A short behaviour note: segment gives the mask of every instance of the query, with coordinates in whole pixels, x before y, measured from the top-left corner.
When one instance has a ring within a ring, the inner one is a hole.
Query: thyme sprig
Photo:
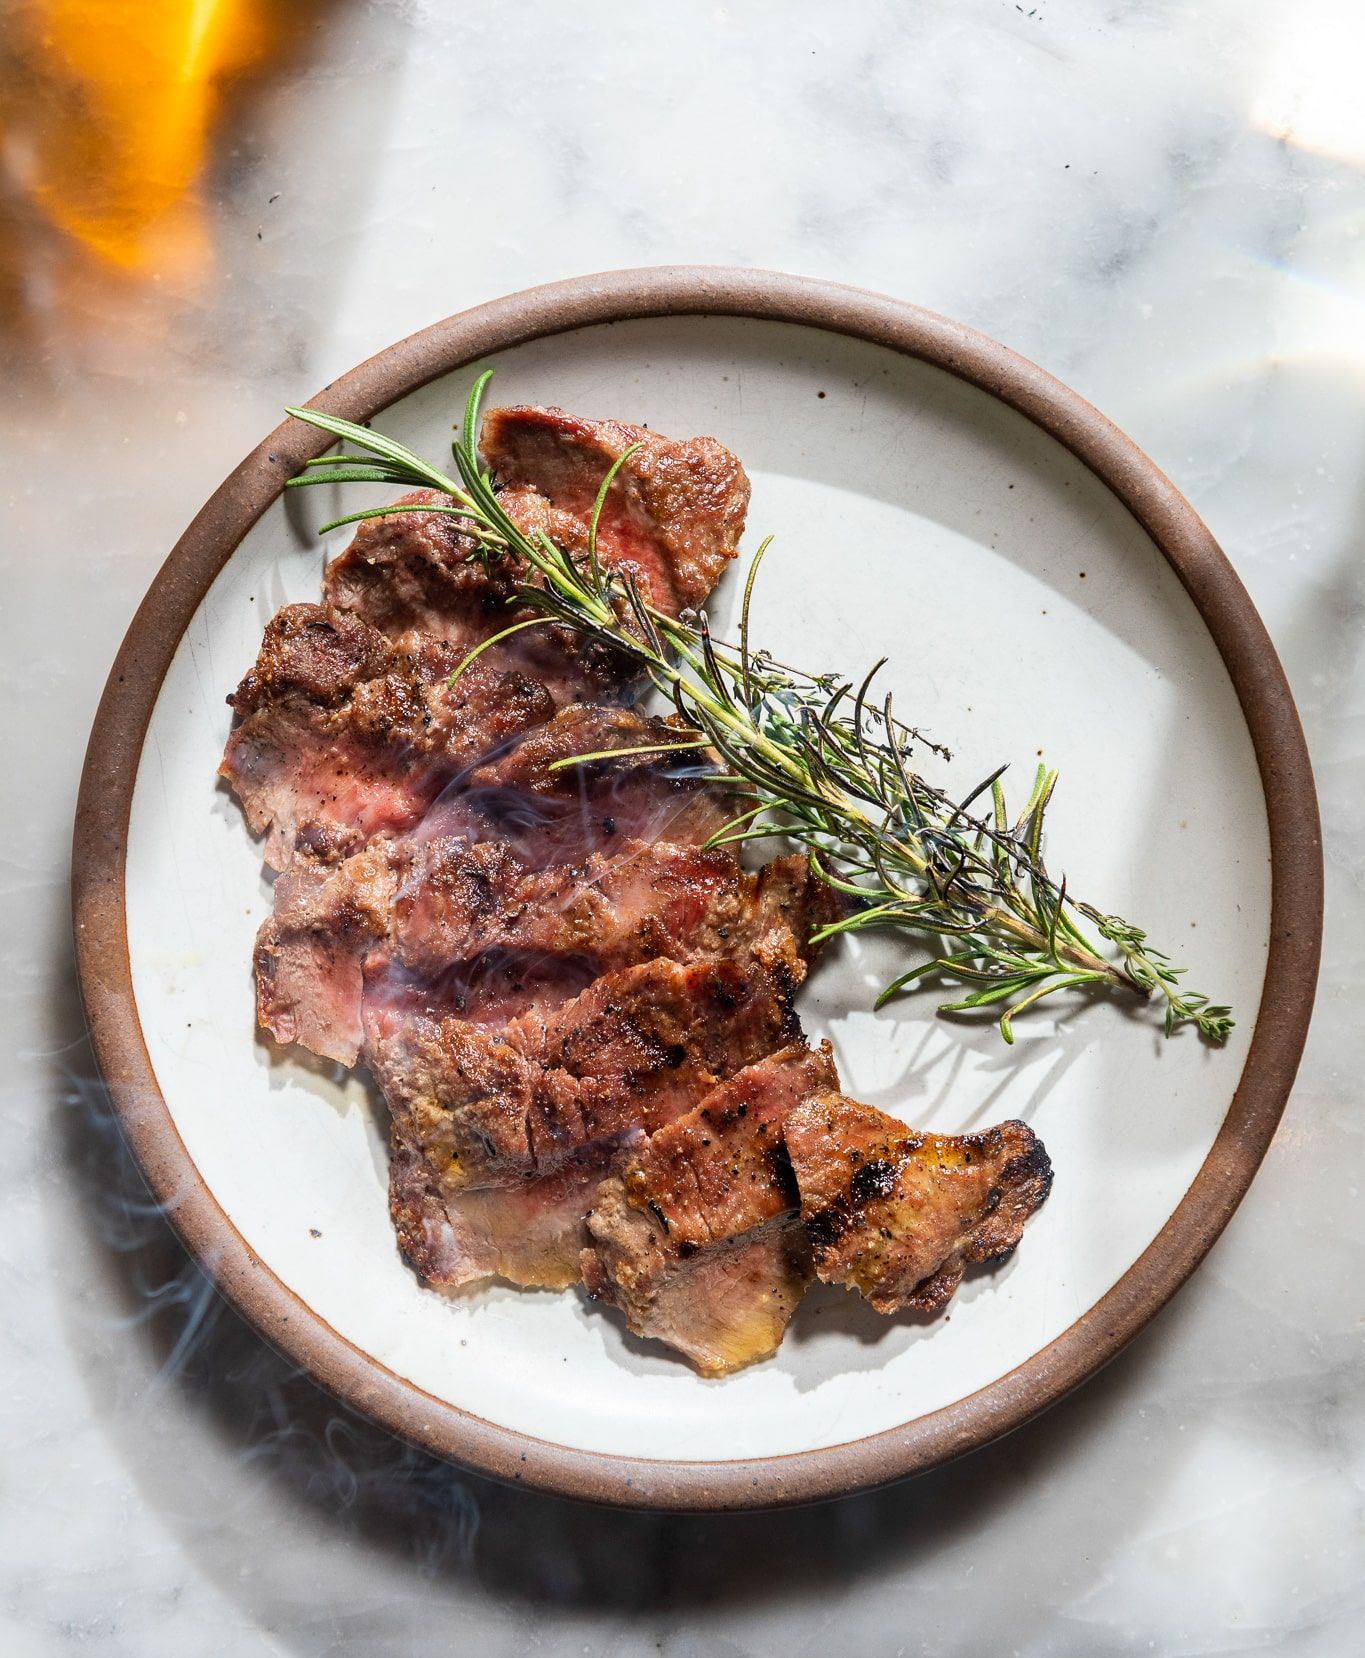
[[[887,927],[929,939],[934,953],[887,984],[876,1005],[928,980],[960,987],[940,1011],[966,1014],[990,1008],[1007,1043],[1019,1013],[1062,991],[1124,990],[1158,998],[1167,1036],[1188,1022],[1210,1041],[1224,1042],[1234,1025],[1229,1008],[1182,989],[1180,969],[1135,926],[1076,898],[1049,876],[1043,858],[1044,821],[1058,773],[1040,766],[1022,810],[1011,818],[998,770],[958,801],[926,781],[911,765],[916,744],[947,754],[896,717],[891,695],[873,691],[883,659],[859,681],[793,669],[750,643],[754,583],[770,542],[763,541],[747,572],[736,643],[716,639],[704,611],[671,616],[651,604],[629,569],[608,567],[598,555],[598,525],[615,478],[634,450],[621,454],[603,478],[590,521],[586,553],[575,555],[513,523],[477,453],[479,412],[490,372],[474,384],[452,449],[458,477],[447,477],[394,440],[314,409],[290,408],[289,413],[363,452],[312,459],[289,484],[372,482],[438,491],[446,501],[370,508],[334,520],[322,530],[396,513],[433,512],[459,519],[474,556],[489,564],[512,557],[527,571],[510,602],[520,618],[469,652],[452,679],[487,649],[529,627],[559,624],[630,659],[696,735],[631,752],[709,751],[714,779],[745,789],[749,804],[712,838],[712,845],[736,845],[782,835],[808,849],[817,875],[849,900],[847,914],[817,931],[814,940]],[[582,766],[606,756],[590,753],[556,763]]]

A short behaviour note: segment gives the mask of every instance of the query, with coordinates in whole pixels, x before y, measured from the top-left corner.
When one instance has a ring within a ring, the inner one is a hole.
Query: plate
[[[170,555],[132,625],[99,709],[81,790],[73,871],[79,966],[94,1043],[126,1133],[167,1215],[222,1291],[271,1342],[349,1404],[432,1451],[503,1478],[614,1503],[690,1509],[771,1505],[834,1495],[914,1472],[998,1436],[1055,1400],[1110,1358],[1185,1281],[1245,1192],[1286,1100],[1310,1014],[1320,933],[1321,865],[1315,799],[1300,727],[1272,645],[1236,576],[1189,505],[1117,429],[1044,372],[970,330],[896,300],[782,275],[686,268],[609,274],[538,289],[465,312],[387,350],[328,387],[314,402],[442,457],[475,369],[495,366],[492,402],[540,401],[724,441],[754,480],[747,546],[775,533],[755,604],[754,633],[781,658],[853,674],[884,654],[901,713],[954,748],[953,764],[931,774],[963,792],[1006,758],[1018,792],[1041,757],[1062,772],[1050,825],[1050,862],[1076,892],[1137,921],[1240,1019],[1227,1048],[1162,1038],[1154,1018],[1116,1001],[1039,1010],[1006,1049],[992,1026],[935,1018],[931,994],[870,1010],[897,957],[890,941],[841,945],[814,973],[801,1002],[809,1034],[833,1039],[847,1090],[921,1127],[959,1132],[1018,1115],[1044,1138],[1057,1169],[1053,1193],[1008,1264],[969,1279],[943,1318],[883,1320],[842,1290],[812,1293],[775,1358],[728,1379],[708,1382],[580,1296],[494,1288],[449,1297],[421,1289],[400,1261],[387,1218],[383,1130],[364,1080],[279,1054],[254,1035],[250,943],[270,900],[259,851],[214,773],[231,718],[224,698],[254,657],[263,623],[282,603],[317,597],[328,492],[281,492],[322,438],[297,422],[281,427],[230,476]],[[712,610],[729,622],[739,585],[732,574]]]

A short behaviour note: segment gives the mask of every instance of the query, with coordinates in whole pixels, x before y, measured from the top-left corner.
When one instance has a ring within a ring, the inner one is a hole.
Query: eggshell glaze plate
[[[316,524],[382,497],[373,485],[281,494],[282,483],[323,440],[296,422],[280,430],[232,476],[169,558],[124,645],[92,741],[77,830],[76,909],[83,984],[100,1059],[143,1169],[194,1253],[262,1332],[348,1402],[430,1449],[505,1477],[604,1500],[675,1507],[749,1506],[828,1496],[922,1468],[1011,1428],[1097,1368],[1173,1293],[1215,1237],[1253,1173],[1286,1098],[1311,1004],[1320,916],[1320,862],[1311,778],[1284,678],[1249,600],[1191,508],[1120,433],[1041,371],[970,331],[890,299],[758,272],[618,272],[496,301],[403,342],[332,385],[317,401],[442,461],[474,373],[495,367],[490,403],[541,402],[644,424],[673,436],[711,433],[741,457],[754,485],[745,550],[774,534],[754,604],[753,634],[779,658],[856,676],[883,655],[898,711],[954,751],[951,765],[923,756],[931,779],[963,794],[1004,760],[1020,801],[1040,759],[1062,773],[1049,821],[1049,861],[1074,891],[1139,923],[1240,1019],[1226,1047],[1163,1037],[1153,1011],[1116,1000],[1045,1003],[1005,1048],[992,1024],[937,1018],[927,992],[872,1011],[876,990],[904,964],[904,943],[873,935],[830,949],[799,998],[809,1036],[832,1039],[846,1091],[921,1128],[957,1133],[1020,1116],[1044,1139],[1056,1169],[1052,1195],[1004,1266],[971,1274],[943,1317],[883,1319],[841,1289],[811,1292],[773,1359],[711,1382],[580,1295],[489,1287],[449,1296],[421,1288],[399,1257],[388,1218],[383,1110],[366,1079],[274,1048],[255,1033],[250,948],[271,901],[260,850],[215,772],[231,720],[225,697],[254,658],[264,623],[283,603],[317,598],[321,566],[348,533],[318,543]],[[732,627],[742,578],[732,571],[708,608],[720,632]]]

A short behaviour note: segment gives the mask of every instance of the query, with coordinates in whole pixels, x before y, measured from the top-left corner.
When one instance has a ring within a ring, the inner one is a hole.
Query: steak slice
[[[410,512],[387,514],[361,522],[350,545],[326,568],[323,585],[325,599],[338,610],[355,615],[406,650],[422,639],[436,639],[450,648],[456,664],[475,646],[537,613],[517,600],[518,587],[540,576],[517,557],[484,558],[458,518],[447,512],[453,499],[432,489],[402,495],[393,505],[412,507]],[[637,673],[631,659],[556,623],[526,630],[489,648],[480,659],[493,669],[520,673],[544,683],[558,705],[615,693]],[[517,525],[529,534],[544,533],[568,552],[587,553],[587,526],[569,514],[556,512],[534,490],[505,490],[500,503]]]
[[[669,820],[686,833],[712,834],[732,802],[699,778],[677,779],[666,769],[669,756],[638,755],[550,773],[551,757],[645,739],[669,728],[627,709],[575,705],[497,760],[453,779],[420,823],[406,835],[379,834],[363,852],[329,865],[301,850],[275,887],[276,915],[260,929],[256,951],[258,1018],[275,1038],[352,1065],[360,1042],[362,977],[368,994],[437,1017],[449,1013],[488,1024],[569,999],[608,966],[626,966],[651,950],[676,957],[733,952],[748,941],[785,955],[796,972],[798,947],[789,935],[807,909],[777,872],[741,882],[728,852],[702,853],[694,847],[637,848],[671,880],[672,910],[678,918],[690,858],[712,877],[717,903],[740,908],[747,919],[727,946],[711,926],[703,952],[700,922],[688,931],[689,948],[676,948],[649,916],[666,903],[635,879],[638,940],[625,933],[627,892],[610,905],[585,887],[575,908],[581,924],[579,959],[568,959],[576,943],[547,915],[532,926],[525,908],[557,894],[564,921],[574,880],[564,869],[534,877],[529,868],[595,841],[624,849],[614,812],[626,813],[625,823]],[[579,770],[597,773],[598,801],[613,808],[598,815],[570,793]],[[607,871],[607,886],[628,887],[625,864],[615,872],[591,854],[577,878],[580,887]],[[393,899],[402,893],[396,919],[401,956],[393,958]],[[493,925],[488,905],[503,904],[501,923]],[[754,889],[760,898],[745,909],[740,893]],[[515,838],[494,840],[507,827]],[[545,807],[560,809],[546,823]],[[383,895],[374,884],[382,869]]]
[[[511,1185],[559,1169],[588,1146],[616,1141],[638,1127],[651,1131],[685,1112],[720,1080],[799,1035],[790,978],[723,960],[706,960],[686,966],[656,960],[597,980],[583,993],[547,1014],[536,1009],[496,1031],[454,1018],[431,1020],[367,1012],[367,1058],[390,1106],[395,1153],[424,1159],[435,1194],[443,1199],[468,1188]]]
[[[585,420],[556,409],[520,408],[490,411],[484,419],[481,446],[486,463],[497,476],[500,506],[526,535],[545,536],[570,554],[586,556],[593,505],[612,462],[634,443],[642,446],[620,472],[599,523],[598,553],[605,566],[627,566],[656,605],[671,612],[703,601],[739,544],[750,491],[741,463],[712,438],[673,441],[619,422]],[[366,520],[324,576],[324,592],[329,602],[405,644],[416,634],[438,638],[463,653],[535,613],[516,601],[519,586],[543,579],[514,556],[482,557],[458,517],[444,510],[452,498],[428,490],[411,493],[393,504],[414,509]],[[561,626],[549,623],[500,642],[485,654],[490,666],[542,680],[560,704],[610,694],[637,675],[631,659]]]
[[[461,831],[462,823],[446,812],[475,812],[491,832],[465,835],[467,839],[506,839],[527,865],[576,861],[597,851],[608,851],[625,839],[663,840],[699,845],[723,829],[748,802],[734,791],[709,780],[710,765],[693,752],[634,752],[573,766],[561,763],[577,757],[686,741],[693,733],[629,707],[577,703],[559,711],[552,720],[533,730],[506,753],[475,770],[459,799],[442,799],[428,819],[427,835]]]
[[[275,881],[273,914],[258,931],[254,955],[258,1022],[280,1043],[295,1043],[347,1066],[355,1065],[363,1038],[364,959],[388,937],[391,906],[398,878],[393,848],[382,842],[331,867],[301,856]]]
[[[762,965],[793,985],[802,981],[814,952],[806,940],[827,912],[829,889],[814,877],[803,854],[775,860],[755,874],[745,873],[728,852],[634,842],[617,859],[592,858],[583,866],[528,872],[502,843],[414,842],[383,838],[334,866],[297,856],[275,884],[275,914],[261,925],[255,951],[258,1021],[276,1039],[352,1066],[364,1042],[363,1008],[370,1005],[391,1040],[406,1019],[433,1022],[455,1014],[461,1024],[492,1028],[537,1010],[547,1014],[581,993],[597,978],[651,960],[682,962],[721,957]]]
[[[228,700],[242,718],[229,738],[220,770],[238,795],[253,832],[268,834],[265,859],[274,868],[284,869],[297,846],[328,860],[353,852],[377,834],[410,828],[453,778],[553,714],[553,702],[542,685],[476,664],[451,687],[445,682],[457,658],[448,648],[429,641],[405,653],[359,619],[325,607],[301,603],[283,608],[268,624],[256,665]]]
[[[381,837],[363,851],[332,865],[298,854],[274,883],[275,912],[259,929],[254,953],[258,1022],[280,1043],[294,1043],[347,1065],[356,1064],[364,1039],[364,1017],[367,1006],[392,1029],[404,1018],[439,1019],[449,1014],[494,1027],[538,1007],[550,1009],[582,992],[597,974],[591,962],[492,950],[434,975],[408,971],[393,953],[393,901],[415,851],[410,840]]]
[[[590,1147],[552,1173],[507,1186],[445,1192],[432,1162],[411,1146],[395,1144],[390,1171],[390,1211],[403,1255],[426,1283],[450,1288],[496,1276],[523,1287],[564,1288],[579,1281],[581,1252],[587,1241],[585,1218],[610,1157],[607,1147]]]
[[[519,406],[488,411],[482,424],[481,451],[500,484],[533,489],[556,509],[587,525],[605,472],[629,447],[639,446],[617,476],[599,521],[598,550],[605,564],[629,568],[655,605],[672,613],[702,603],[737,550],[749,503],[749,481],[739,461],[712,437],[674,441],[639,426],[580,418],[555,407]]]
[[[703,1375],[721,1375],[774,1353],[813,1274],[808,1244],[797,1213],[798,1196],[783,1144],[783,1126],[789,1112],[807,1097],[838,1085],[829,1044],[816,1051],[793,1045],[737,1073],[687,1114],[620,1155],[613,1172],[599,1187],[587,1224],[592,1241],[582,1258],[582,1275],[593,1296],[620,1306],[633,1333],[662,1340],[687,1356]]]
[[[523,573],[519,563],[478,558],[475,542],[450,510],[455,504],[450,496],[427,488],[401,496],[391,505],[412,508],[411,512],[389,513],[359,522],[350,545],[327,566],[323,580],[324,599],[337,610],[351,613],[392,640],[416,630],[466,649],[499,630]]]
[[[743,871],[732,853],[664,842],[626,841],[612,857],[595,854],[581,863],[528,871],[503,843],[444,839],[422,846],[395,902],[395,942],[401,961],[410,969],[431,974],[489,951],[516,952],[529,956],[578,956],[606,972],[659,956],[681,961],[707,956],[752,953],[765,962],[784,961],[792,974],[803,973],[812,925],[827,913],[829,888],[815,877],[804,854],[774,860],[755,875]]]
[[[875,1109],[831,1091],[798,1106],[786,1120],[786,1144],[800,1193],[801,1212],[820,1279],[859,1290],[878,1312],[892,1313],[908,1307],[927,1312],[941,1308],[953,1295],[968,1263],[998,1260],[1014,1252],[1026,1221],[1046,1199],[1052,1180],[1051,1163],[1042,1144],[1025,1124],[1012,1120],[979,1134],[951,1136],[915,1132]]]

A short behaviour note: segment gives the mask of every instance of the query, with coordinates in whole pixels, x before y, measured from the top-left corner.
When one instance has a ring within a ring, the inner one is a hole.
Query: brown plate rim
[[[180,637],[213,579],[303,460],[328,446],[325,436],[291,419],[249,455],[205,504],[166,560],[138,610],[112,668],[94,722],[78,798],[73,851],[73,913],[78,971],[96,1056],[136,1160],[180,1237],[223,1293],[266,1339],[344,1402],[414,1444],[490,1476],[577,1498],[644,1508],[714,1510],[777,1506],[834,1497],[922,1471],[1007,1433],[1064,1396],[1112,1358],[1176,1292],[1221,1233],[1264,1156],[1289,1094],[1311,1015],[1320,948],[1323,896],[1320,830],[1310,762],[1289,686],[1263,623],[1232,567],[1192,507],[1149,459],[1097,410],[1038,366],[971,328],[904,301],[838,284],[757,269],[676,266],[608,272],[541,286],[463,311],[391,346],[328,385],[310,405],[362,422],[436,377],[536,338],[603,323],[673,315],[742,317],[797,324],[865,340],[938,366],[1013,407],[1068,448],[1127,506],[1173,567],[1205,622],[1235,687],[1253,743],[1266,800],[1272,868],[1271,926],[1265,984],[1241,1079],[1215,1143],[1183,1199],[1147,1250],[1088,1312],[1025,1363],[976,1393],[896,1428],[833,1447],[763,1459],[710,1462],[661,1461],[578,1451],[494,1425],[428,1394],[382,1366],[330,1327],[257,1259],[208,1189],[179,1137],[146,1051],[131,981],[124,900],[125,846],[138,757],[160,686]]]

